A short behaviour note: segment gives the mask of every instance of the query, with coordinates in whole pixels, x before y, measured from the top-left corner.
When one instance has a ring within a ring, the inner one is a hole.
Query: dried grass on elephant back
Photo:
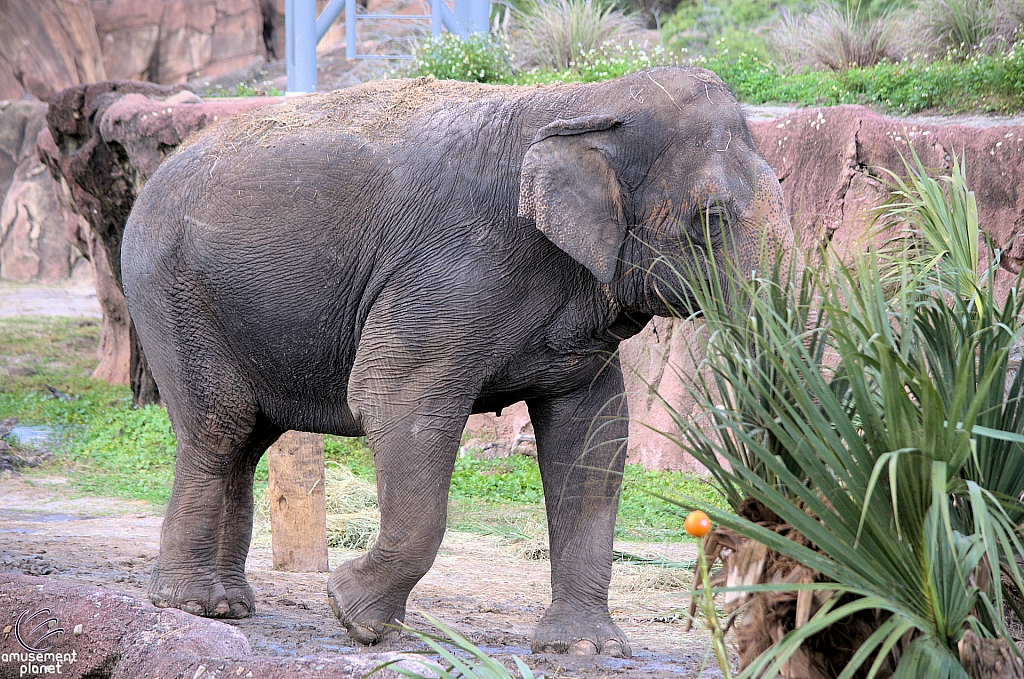
[[[834,595],[833,590],[804,590],[794,591],[729,591],[724,594],[724,611],[727,616],[726,631],[732,627],[742,669],[748,667],[764,652],[791,632],[807,623]],[[730,529],[719,526],[705,537],[703,544],[710,565],[721,561],[721,568],[708,583],[713,587],[734,588],[743,586],[808,584],[829,582],[828,578],[759,542],[749,539]],[[780,674],[788,679],[829,679],[840,674],[854,654],[888,616],[880,611],[860,611],[808,639],[783,667]],[[806,547],[815,548],[807,538],[763,504],[748,495],[736,510],[739,516]],[[696,612],[697,598],[695,594],[691,601],[685,630],[689,631]],[[892,663],[885,660],[877,677],[885,679],[895,670]],[[699,576],[695,571],[692,590],[702,589]],[[865,668],[853,675],[858,679],[868,674]]]

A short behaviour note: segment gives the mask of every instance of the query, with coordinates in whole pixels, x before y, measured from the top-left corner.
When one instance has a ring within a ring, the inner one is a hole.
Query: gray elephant
[[[464,425],[470,413],[494,411],[524,399],[534,422],[549,525],[552,601],[533,635],[533,651],[631,655],[627,639],[608,614],[612,546],[627,428],[623,380],[615,353],[619,342],[639,332],[652,317],[688,308],[689,296],[669,264],[700,273],[708,258],[734,252],[744,270],[756,265],[757,242],[792,243],[777,178],[757,153],[737,102],[716,75],[702,69],[656,68],[604,83],[529,87],[499,87],[422,79],[375,82],[333,93],[297,98],[224,121],[168,157],[139,194],[124,235],[121,267],[130,310],[179,440],[175,476],[149,592],[152,602],[206,616],[236,618],[253,614],[256,598],[243,573],[252,527],[254,467],[269,445],[288,429],[367,437],[375,458],[381,520],[380,536],[368,554],[339,566],[328,579],[329,603],[352,637],[367,645],[379,641],[390,623],[403,620],[408,594],[431,566],[445,531],[448,488]]]

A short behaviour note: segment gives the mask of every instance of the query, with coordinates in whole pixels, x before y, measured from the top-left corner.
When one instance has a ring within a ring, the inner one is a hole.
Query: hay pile
[[[379,532],[380,516],[375,485],[354,475],[349,468],[329,461],[325,468],[325,493],[327,520],[327,539],[329,547],[360,550],[369,549],[375,542]],[[254,535],[269,540],[270,532],[270,508],[267,493],[263,491],[255,500]]]
[[[258,108],[232,116],[219,125],[208,127],[208,132],[197,135],[196,139],[209,135],[218,137],[215,146],[236,149],[247,143],[269,146],[290,134],[308,129],[329,133],[361,136],[364,141],[380,141],[387,132],[392,138],[396,130],[418,112],[456,106],[490,97],[505,98],[527,88],[489,85],[435,79],[430,76],[415,79],[374,81],[336,91],[289,98],[279,103]]]

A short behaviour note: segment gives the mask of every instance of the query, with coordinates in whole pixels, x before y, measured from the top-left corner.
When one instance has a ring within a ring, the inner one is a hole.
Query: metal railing
[[[318,17],[316,11],[316,0],[285,0],[287,95],[313,92],[317,90],[316,46],[343,10],[345,10],[346,60],[373,59],[409,59],[412,55],[398,54],[357,54],[357,21],[362,20],[430,20],[432,37],[439,36],[443,28],[464,38],[473,32],[485,32],[489,31],[490,0],[454,0],[454,9],[449,9],[445,0],[430,0],[431,15],[358,14],[356,0],[331,0]]]

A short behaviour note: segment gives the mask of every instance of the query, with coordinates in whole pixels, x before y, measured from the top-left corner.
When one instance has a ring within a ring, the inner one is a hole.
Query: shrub
[[[947,59],[931,62],[920,60],[882,63],[870,68],[853,68],[842,71],[812,71],[788,75],[766,60],[742,53],[736,57],[724,52],[711,58],[698,58],[695,63],[715,71],[727,84],[741,101],[753,104],[787,102],[811,106],[829,106],[843,104],[871,105],[892,113],[906,114],[937,107],[946,111],[1015,111],[1024,108],[1024,42],[1018,42],[1007,53],[994,55],[976,55],[963,62]]]
[[[883,61],[897,61],[900,56],[894,38],[893,14],[889,11],[875,18],[861,17],[850,4],[843,10],[825,3],[808,15],[798,16],[785,9],[768,38],[769,51],[782,63],[795,71],[803,67],[818,68],[823,67],[838,71],[853,67],[871,67]]]
[[[632,38],[638,38],[643,25],[639,19],[599,0],[541,0],[517,14],[513,26],[514,43],[524,65],[561,71],[576,68],[586,54],[605,49],[611,44],[627,42]]]
[[[420,44],[415,51],[411,67],[400,74],[407,77],[430,76],[440,79],[499,84],[510,82],[512,77],[511,55],[505,43],[499,39],[475,33],[465,40],[451,33],[446,32],[437,38]]]

